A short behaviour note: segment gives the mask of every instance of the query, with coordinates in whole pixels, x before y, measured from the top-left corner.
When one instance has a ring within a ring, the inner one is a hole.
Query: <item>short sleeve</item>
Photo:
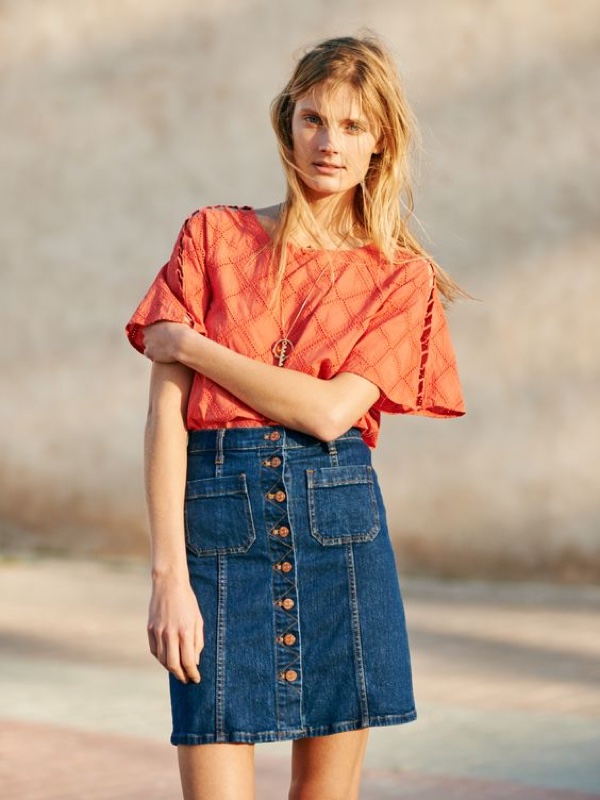
[[[144,353],[143,328],[159,321],[168,321],[184,323],[201,333],[206,334],[204,323],[209,296],[208,283],[205,269],[204,226],[204,214],[200,211],[189,217],[184,223],[178,235],[169,260],[161,269],[127,324],[125,330],[131,344],[139,351]]]
[[[429,262],[419,259],[406,265],[394,286],[369,322],[367,327],[338,372],[351,372],[365,377],[380,388],[381,394],[373,409],[377,412],[416,414],[438,417],[455,417],[465,413],[464,404],[454,352],[444,310],[436,284],[433,268]]]

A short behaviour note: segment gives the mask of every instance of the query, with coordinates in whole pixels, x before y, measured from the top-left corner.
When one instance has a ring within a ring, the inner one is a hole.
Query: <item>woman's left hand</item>
[[[185,337],[195,333],[187,325],[168,321],[161,321],[148,326],[144,330],[144,355],[154,362],[169,363],[180,361]]]

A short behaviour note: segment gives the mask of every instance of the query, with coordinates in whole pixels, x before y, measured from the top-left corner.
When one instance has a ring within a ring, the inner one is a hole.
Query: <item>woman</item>
[[[323,41],[300,60],[289,82],[272,104],[272,119],[288,185],[285,202],[268,208],[205,207],[184,222],[172,254],[126,327],[131,343],[153,361],[145,449],[147,499],[151,531],[153,584],[148,628],[151,653],[169,670],[173,724],[172,744],[177,744],[184,797],[221,800],[253,798],[253,754],[255,742],[293,739],[291,798],[306,800],[356,799],[368,732],[370,726],[398,724],[415,719],[409,652],[401,597],[378,479],[370,463],[382,411],[443,417],[465,413],[440,294],[450,298],[461,291],[426,255],[406,227],[412,204],[406,166],[412,123],[391,58],[377,39],[348,37]]]

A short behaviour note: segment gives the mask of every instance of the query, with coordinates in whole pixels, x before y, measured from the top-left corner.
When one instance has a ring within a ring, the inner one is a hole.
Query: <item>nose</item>
[[[326,153],[337,153],[339,147],[336,136],[332,130],[324,126],[321,129],[321,139],[319,143],[319,151]]]

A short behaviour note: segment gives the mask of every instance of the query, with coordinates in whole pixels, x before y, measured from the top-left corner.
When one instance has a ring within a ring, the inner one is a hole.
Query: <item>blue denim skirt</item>
[[[204,622],[204,645],[198,662],[202,682],[185,684],[169,675],[173,726],[172,745],[226,742],[263,742],[325,735],[362,728],[404,723],[416,719],[407,633],[398,577],[377,475],[371,463],[371,452],[355,427],[329,443],[283,426],[191,431],[189,436],[185,515],[188,569]]]

